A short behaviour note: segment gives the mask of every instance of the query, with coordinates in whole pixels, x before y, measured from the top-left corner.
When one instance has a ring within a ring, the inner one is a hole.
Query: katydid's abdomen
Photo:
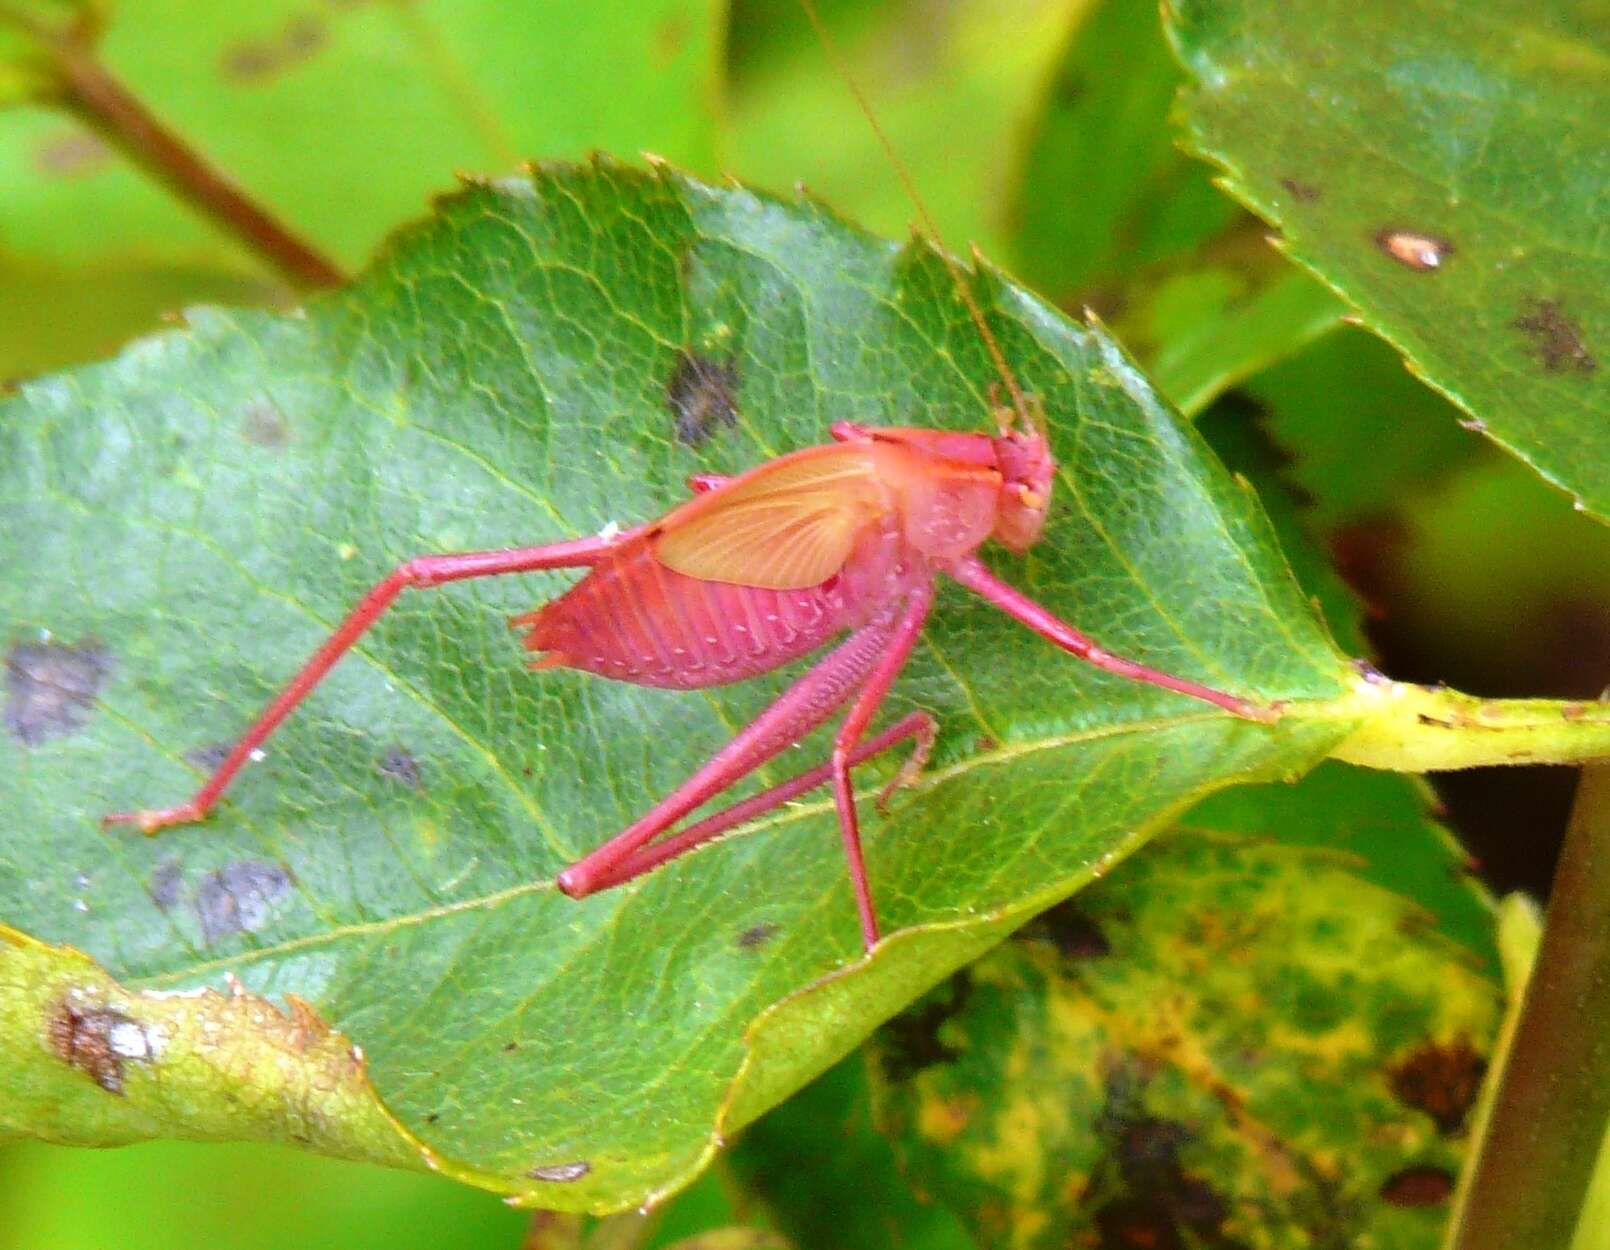
[[[911,552],[890,517],[867,525],[841,569],[812,586],[778,589],[691,577],[667,566],[658,556],[653,532],[631,538],[592,567],[591,571],[565,594],[511,623],[524,630],[524,646],[546,654],[531,666],[537,669],[567,667],[634,684],[673,689],[694,689],[741,681],[773,670],[819,649],[837,636],[866,624],[889,604],[905,597],[914,581],[932,577],[924,561]]]

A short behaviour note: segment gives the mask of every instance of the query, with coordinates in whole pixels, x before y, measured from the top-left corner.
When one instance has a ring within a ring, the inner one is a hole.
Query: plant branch
[[[1456,1250],[1562,1250],[1570,1244],[1610,1119],[1610,958],[1610,765],[1584,769],[1552,891],[1541,945],[1458,1226],[1449,1243]]]
[[[339,285],[345,277],[335,265],[283,225],[224,174],[167,128],[85,48],[70,37],[50,40],[45,46],[58,78],[61,102],[179,196],[243,241],[294,286],[305,289]]]
[[[1368,672],[1341,705],[1358,717],[1360,727],[1334,749],[1333,756],[1351,763],[1388,770],[1422,772],[1502,765],[1577,764],[1610,757],[1610,704],[1532,699],[1486,700],[1444,688],[1401,683]]]

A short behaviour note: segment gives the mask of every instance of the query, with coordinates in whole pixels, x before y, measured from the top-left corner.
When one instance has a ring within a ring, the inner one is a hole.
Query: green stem
[[[1610,806],[1610,766],[1584,769],[1553,887],[1540,948],[1458,1227],[1450,1243],[1457,1250],[1563,1250],[1570,1245],[1610,1120]]]
[[[63,103],[135,162],[181,197],[245,243],[296,288],[317,288],[339,285],[345,277],[337,267],[251,199],[233,181],[168,129],[76,39],[69,35],[44,42]]]
[[[1389,770],[1421,772],[1501,765],[1581,763],[1610,756],[1610,704],[1532,700],[1484,700],[1443,688],[1424,687],[1373,676],[1360,682],[1352,695],[1339,703],[1359,719],[1359,728],[1333,750],[1336,757],[1352,763]]]

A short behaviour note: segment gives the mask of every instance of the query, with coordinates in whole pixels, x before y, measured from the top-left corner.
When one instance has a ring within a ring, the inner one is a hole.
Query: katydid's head
[[[993,440],[998,468],[1002,479],[994,539],[1015,553],[1025,551],[1039,540],[1049,507],[1055,467],[1046,433],[1044,418],[1036,402],[1029,397],[1025,403],[1026,412],[1021,418],[1014,407],[1005,407],[997,410],[1002,433]]]

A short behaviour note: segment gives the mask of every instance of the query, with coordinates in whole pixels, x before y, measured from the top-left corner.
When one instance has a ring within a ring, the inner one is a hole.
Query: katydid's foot
[[[150,836],[167,827],[203,821],[206,813],[193,800],[168,809],[144,809],[136,811],[112,813],[102,817],[102,828],[120,824],[133,824],[145,835]]]
[[[1256,704],[1238,700],[1241,706],[1230,709],[1239,717],[1263,724],[1273,724],[1281,719],[1285,704],[1283,700],[1268,704]]]

